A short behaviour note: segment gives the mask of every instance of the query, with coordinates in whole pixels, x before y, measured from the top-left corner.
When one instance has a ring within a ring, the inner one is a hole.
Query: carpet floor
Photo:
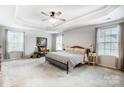
[[[47,62],[45,62],[45,58],[39,58],[37,59],[28,59],[16,60],[12,61],[2,62],[2,72],[0,75],[0,86],[7,87],[124,87],[124,72],[123,72],[116,70],[105,68],[97,66],[82,65],[78,67],[77,67],[71,72],[70,72],[67,76],[66,71],[60,69],[52,65]]]

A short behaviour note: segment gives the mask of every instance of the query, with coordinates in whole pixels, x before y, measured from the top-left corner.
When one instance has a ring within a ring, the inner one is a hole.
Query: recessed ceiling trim
[[[34,25],[34,23],[28,21],[22,18],[16,16],[16,23],[21,25],[24,26],[34,28],[40,29],[48,31],[53,30],[51,31],[56,31],[56,29],[51,26],[51,27],[46,26],[48,27],[44,28],[45,27],[39,27],[39,25],[37,26]]]
[[[63,23],[59,24],[53,27],[58,28],[61,26],[66,24],[67,23],[72,22],[76,20],[80,20],[78,19],[89,17],[95,15],[99,15],[99,17],[100,17],[104,16],[110,13],[115,9],[119,7],[119,5],[114,6],[112,5],[106,5],[100,8],[87,13],[83,15],[81,15],[77,17],[71,19]],[[101,15],[100,16],[100,14],[101,14]]]

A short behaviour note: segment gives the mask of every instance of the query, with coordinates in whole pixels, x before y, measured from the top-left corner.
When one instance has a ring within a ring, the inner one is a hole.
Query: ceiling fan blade
[[[63,13],[59,11],[55,14],[58,16],[62,14]]]
[[[64,19],[58,18],[58,20],[62,21],[66,21],[66,19]]]
[[[50,16],[44,12],[41,12],[41,14],[42,14],[46,16]]]
[[[49,19],[42,19],[42,21],[47,21]]]

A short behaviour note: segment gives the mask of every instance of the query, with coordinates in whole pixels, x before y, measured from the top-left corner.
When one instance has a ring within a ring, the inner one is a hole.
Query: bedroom
[[[115,87],[124,86],[124,54],[124,18],[124,6],[122,5],[52,5],[0,5],[1,16],[0,17],[0,47],[1,65],[0,80],[1,86],[7,87],[16,86],[16,87],[23,86],[21,87],[30,86],[76,86],[101,87],[106,86]],[[74,11],[79,11],[75,13]]]

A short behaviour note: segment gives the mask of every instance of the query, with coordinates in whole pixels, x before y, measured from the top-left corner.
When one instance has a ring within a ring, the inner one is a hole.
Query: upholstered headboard
[[[90,51],[90,49],[89,48],[85,48],[81,46],[73,46],[69,48],[77,48],[82,49],[86,49],[86,53],[87,55]]]

